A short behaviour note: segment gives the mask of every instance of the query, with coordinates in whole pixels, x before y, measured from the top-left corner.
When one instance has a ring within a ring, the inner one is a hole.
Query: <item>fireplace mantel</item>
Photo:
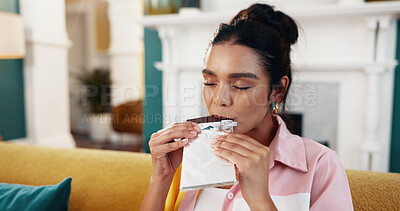
[[[398,16],[400,9],[400,2],[392,2],[374,2],[357,5],[349,5],[345,6],[339,5],[331,5],[313,6],[294,8],[278,8],[276,9],[281,10],[288,14],[296,20],[313,19],[344,17],[352,17],[383,16],[393,15],[394,16]],[[199,25],[203,25],[218,24],[227,21],[235,15],[237,11],[229,12],[201,12],[189,14],[179,14],[157,15],[146,16],[146,17],[137,21],[148,27],[158,28],[167,26],[176,27]]]
[[[379,2],[348,6],[341,6],[337,5],[299,8],[277,8],[293,17],[300,26],[299,31],[299,41],[293,48],[292,54],[294,81],[309,83],[325,82],[338,84],[339,94],[337,101],[338,106],[336,150],[346,168],[382,171],[388,171],[389,161],[393,89],[393,81],[394,69],[397,64],[395,57],[395,50],[397,34],[397,19],[400,14],[400,2]],[[197,12],[199,13],[147,16],[137,21],[146,26],[157,30],[162,43],[162,61],[155,63],[156,68],[163,71],[163,106],[164,126],[180,121],[206,114],[206,109],[203,103],[201,94],[202,82],[201,70],[203,58],[210,40],[218,27],[219,23],[228,21],[235,13]]]

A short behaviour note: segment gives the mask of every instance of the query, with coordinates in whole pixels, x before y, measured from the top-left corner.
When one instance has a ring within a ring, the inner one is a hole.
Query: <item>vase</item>
[[[109,137],[111,130],[111,114],[109,113],[102,113],[98,114],[90,114],[89,117],[89,133],[90,139],[94,142],[98,143],[102,143],[106,142],[108,137]]]
[[[177,13],[179,9],[180,1],[178,0],[146,0],[145,3],[145,10],[147,15],[167,14],[176,13]]]

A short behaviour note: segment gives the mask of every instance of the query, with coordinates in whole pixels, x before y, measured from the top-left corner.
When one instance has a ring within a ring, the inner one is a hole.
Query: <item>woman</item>
[[[283,106],[291,83],[291,64],[290,55],[291,45],[297,42],[298,34],[297,25],[290,17],[266,4],[255,4],[240,12],[227,24],[221,24],[210,45],[204,60],[204,68],[202,72],[204,78],[203,97],[209,114],[233,119],[238,125],[233,133],[218,137],[213,142],[213,148],[216,155],[222,159],[235,165],[239,182],[231,187],[208,188],[200,191],[179,192],[180,164],[182,160],[182,147],[188,143],[188,138],[195,137],[201,130],[195,123],[187,122],[174,124],[153,134],[149,143],[151,152],[154,172],[141,208],[143,210],[275,210],[352,210],[352,201],[346,175],[338,157],[335,152],[311,140],[291,134],[277,113],[279,104]],[[181,138],[176,142],[169,141]]]

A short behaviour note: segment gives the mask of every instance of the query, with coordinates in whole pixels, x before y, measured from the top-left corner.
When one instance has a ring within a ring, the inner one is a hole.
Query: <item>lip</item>
[[[212,114],[212,116],[216,117],[214,118],[227,119],[232,119],[233,121],[233,118],[228,117],[216,114]]]

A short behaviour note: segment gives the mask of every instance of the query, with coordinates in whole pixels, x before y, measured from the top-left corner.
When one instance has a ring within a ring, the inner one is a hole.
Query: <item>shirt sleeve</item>
[[[353,206],[352,201],[351,194],[346,174],[338,156],[335,151],[329,151],[321,156],[317,163],[316,170],[315,172],[311,189],[310,211],[325,210],[340,210],[342,211],[353,210]]]
[[[165,202],[164,211],[177,211],[179,208],[181,202],[184,195],[184,193],[180,192],[179,189],[180,183],[181,171],[182,165],[180,165],[176,171],[174,175],[173,180],[170,186],[169,193],[168,191],[167,197]]]

